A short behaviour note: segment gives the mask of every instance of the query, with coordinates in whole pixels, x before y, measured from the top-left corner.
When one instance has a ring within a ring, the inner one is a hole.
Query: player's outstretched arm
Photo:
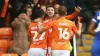
[[[78,6],[79,7],[75,7],[75,12],[70,15],[65,16],[65,18],[70,20],[75,18],[79,13],[81,10],[82,9]]]

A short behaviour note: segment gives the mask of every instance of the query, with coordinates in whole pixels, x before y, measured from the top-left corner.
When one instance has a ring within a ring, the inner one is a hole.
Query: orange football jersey
[[[51,33],[52,35],[52,29],[48,29],[50,30],[46,31],[47,39],[47,43],[48,47],[51,47],[51,42],[52,40],[51,35],[52,37]],[[48,23],[52,21],[52,19],[48,17],[47,18],[46,16],[45,21],[42,25],[46,25]]]
[[[47,40],[48,44],[47,44],[49,48],[51,46],[52,42],[52,36],[53,32],[52,34],[52,28],[48,30],[47,33]],[[78,12],[75,11],[75,12],[70,15],[65,16],[66,19],[74,19],[78,13]],[[53,20],[51,18],[47,17],[45,19],[46,22],[50,22]],[[73,36],[73,32],[71,32],[70,34],[71,38]],[[47,24],[48,23],[46,23],[46,24]],[[45,25],[45,24],[44,23],[44,25]]]
[[[41,33],[43,34],[38,33],[37,23],[36,22],[32,22],[29,27],[28,32],[29,37],[30,36],[31,41],[30,48],[47,48],[47,43],[46,32]]]
[[[70,50],[70,34],[73,32],[71,31],[76,32],[77,31],[77,27],[75,25],[72,21],[68,20],[64,17],[59,19],[58,19],[48,23],[44,25],[42,26],[44,26],[48,29],[52,28],[52,32],[50,38],[51,36],[52,41],[51,39],[51,48],[54,50]]]

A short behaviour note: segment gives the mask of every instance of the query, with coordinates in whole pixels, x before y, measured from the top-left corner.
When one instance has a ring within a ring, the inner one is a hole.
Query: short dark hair
[[[61,5],[58,10],[59,15],[64,16],[66,13],[67,12],[67,8],[65,6]]]
[[[41,9],[36,11],[37,15],[36,14],[37,18],[39,17],[43,17],[41,16],[45,15],[45,12]]]
[[[50,7],[54,8],[54,7],[50,5],[51,6],[47,6],[46,9],[48,9]]]
[[[20,11],[19,9],[18,15],[22,13],[26,13],[27,11],[25,9],[21,9]]]
[[[26,13],[26,10],[24,9],[20,9],[17,14],[17,16],[18,16],[23,13],[27,14]]]
[[[27,11],[28,8],[32,9],[32,7],[27,7],[25,8]]]

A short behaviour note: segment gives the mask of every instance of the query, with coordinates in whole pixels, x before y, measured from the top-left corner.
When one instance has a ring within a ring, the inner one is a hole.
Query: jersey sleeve
[[[75,18],[78,14],[78,12],[76,11],[70,15],[66,16],[65,17],[65,18],[70,20]]]
[[[96,14],[92,19],[93,22],[97,23],[98,20],[100,20],[100,12],[97,12]]]
[[[53,21],[47,23],[43,23],[42,26],[45,27],[46,30],[47,28],[47,30],[51,28],[52,28],[53,24]]]

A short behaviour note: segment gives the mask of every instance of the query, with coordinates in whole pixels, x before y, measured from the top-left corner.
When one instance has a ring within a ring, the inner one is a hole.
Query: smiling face
[[[28,17],[29,15],[29,18],[32,14],[32,9],[30,8],[25,9],[28,11],[26,13]]]
[[[48,7],[47,10],[47,14],[49,17],[53,17],[55,13],[55,11],[53,7]]]

